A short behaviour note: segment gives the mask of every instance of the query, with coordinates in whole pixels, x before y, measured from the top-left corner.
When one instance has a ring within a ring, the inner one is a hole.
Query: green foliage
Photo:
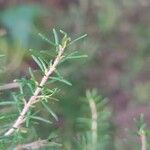
[[[0,53],[6,56],[0,58],[0,89],[6,82],[10,82],[17,78],[16,82],[20,85],[18,91],[15,87],[10,93],[10,90],[0,91],[0,134],[3,135],[4,131],[11,127],[12,124],[17,117],[24,106],[26,100],[33,94],[35,89],[38,85],[39,79],[43,76],[46,69],[54,61],[49,61],[55,58],[59,49],[59,44],[65,46],[64,40],[68,41],[66,54],[62,60],[58,70],[55,71],[41,91],[43,96],[39,97],[39,102],[35,103],[27,115],[25,124],[21,126],[20,130],[24,140],[18,140],[15,145],[36,141],[39,137],[46,140],[50,133],[57,134],[56,138],[50,138],[50,145],[57,145],[54,141],[58,143],[62,143],[61,147],[57,146],[46,149],[87,149],[91,148],[92,143],[91,121],[91,112],[87,98],[82,98],[87,87],[98,87],[105,96],[109,95],[110,100],[113,104],[116,99],[113,94],[116,89],[120,91],[125,91],[132,101],[127,101],[128,107],[124,114],[129,113],[130,104],[137,105],[131,112],[136,112],[141,105],[146,105],[148,108],[149,100],[149,91],[150,87],[149,76],[149,39],[150,34],[149,21],[149,0],[140,0],[135,3],[135,0],[100,0],[87,1],[83,0],[78,0],[78,5],[70,5],[64,9],[49,6],[43,7],[46,1],[39,5],[32,4],[26,5],[19,5],[7,8],[7,4],[12,2],[1,2],[6,4],[0,11]],[[97,110],[99,113],[98,118],[105,118],[99,122],[97,139],[100,144],[96,146],[100,149],[112,149],[116,150],[136,149],[140,149],[139,136],[138,132],[141,126],[134,130],[134,134],[124,137],[125,132],[124,126],[120,126],[113,130],[111,120],[113,120],[121,114],[119,109],[110,119],[110,114],[105,103],[102,108]],[[84,42],[79,40],[86,36],[86,34],[69,42],[66,38],[66,33],[60,33],[53,29],[51,35],[45,33],[49,27],[53,28],[54,24],[58,24],[57,29],[61,28],[71,34],[74,33],[78,35],[86,31],[89,36]],[[2,137],[2,143],[0,149],[7,149],[6,145],[11,143],[12,138],[7,138],[4,144],[4,137]],[[144,125],[144,129],[148,142],[150,133]],[[40,34],[38,36],[34,36],[40,31],[45,34]],[[100,102],[94,101],[97,108]],[[46,17],[40,18],[44,11]],[[35,60],[30,62],[31,54]],[[88,54],[88,59],[81,59],[87,57],[84,53]],[[30,65],[29,72],[26,68]],[[103,97],[98,100],[103,102]],[[28,50],[29,44],[32,49]],[[120,134],[122,135],[123,131],[123,137],[120,138]],[[81,58],[76,61],[75,58]]]
[[[8,136],[2,136],[0,141],[1,143],[1,149],[5,149],[9,147],[11,149],[15,149],[16,145],[28,142],[27,137],[30,139],[31,135],[35,135],[36,139],[40,138],[34,133],[35,128],[34,130],[36,124],[40,124],[40,122],[51,124],[52,124],[52,122],[50,118],[54,118],[58,122],[58,118],[56,114],[52,109],[50,105],[53,100],[58,100],[52,96],[54,96],[58,94],[59,89],[53,87],[55,82],[57,81],[65,83],[67,85],[71,86],[72,84],[63,78],[63,77],[56,68],[53,74],[53,76],[48,76],[46,83],[40,87],[41,83],[40,82],[40,85],[35,76],[35,72],[30,67],[29,70],[30,77],[23,78],[15,80],[15,82],[19,84],[19,91],[13,92],[11,94],[12,100],[10,101],[1,101],[0,103],[0,107],[6,108],[6,112],[1,114],[0,120],[1,124],[1,135],[2,135],[8,130],[11,128],[13,129],[15,133],[12,133]],[[31,55],[33,59],[38,66],[39,67],[39,71],[43,77],[42,76],[42,81],[43,79],[49,71],[53,65],[57,63],[59,64],[63,62],[68,59],[78,58],[82,58],[84,56],[77,55],[75,54],[79,54],[77,52],[70,55],[66,54],[67,53],[61,54],[61,50],[65,49],[69,44],[74,44],[72,43],[86,36],[83,36],[75,40],[71,43],[71,39],[68,36],[63,30],[59,32],[63,34],[62,39],[59,44],[59,39],[58,34],[55,29],[53,29],[54,39],[55,42],[49,42],[49,40],[42,35],[42,39],[56,47],[55,49],[56,57],[53,61],[47,59],[45,58],[44,60],[44,56],[36,54],[37,55],[31,54]],[[11,123],[17,116],[21,116],[22,110],[29,104],[30,106],[22,120],[21,127],[16,127],[15,130]],[[34,96],[36,89],[40,89],[41,93],[37,95],[35,100],[31,103],[30,104],[30,99]],[[49,117],[45,118],[42,114],[41,116],[42,109],[46,111],[49,115],[45,115]],[[26,125],[22,127],[22,123]],[[8,110],[7,109],[8,107],[12,108]],[[50,89],[50,85],[52,86]],[[31,140],[32,142],[32,137]]]

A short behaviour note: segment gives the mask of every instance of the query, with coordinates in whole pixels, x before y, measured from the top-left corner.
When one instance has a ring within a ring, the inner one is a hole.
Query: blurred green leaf
[[[1,15],[1,23],[5,25],[9,30],[10,33],[14,40],[18,42],[19,41],[21,45],[26,46],[27,46],[28,42],[29,42],[30,34],[31,34],[34,23],[34,19],[42,15],[44,11],[41,6],[37,5],[33,5],[32,4],[28,5],[22,5],[14,6],[4,10]]]
[[[55,39],[55,43],[58,47],[59,43],[59,38],[57,33],[55,29],[53,29],[54,39]]]
[[[62,78],[58,77],[50,77],[48,78],[53,80],[49,81],[49,83],[53,83],[54,82],[59,81],[66,84],[70,86],[72,86],[72,84],[68,81]]]

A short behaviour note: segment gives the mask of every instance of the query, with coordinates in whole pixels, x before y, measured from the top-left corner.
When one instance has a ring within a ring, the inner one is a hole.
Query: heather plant
[[[96,90],[87,90],[86,97],[82,98],[77,97],[77,101],[79,102],[80,108],[73,126],[75,129],[75,133],[69,133],[71,138],[70,139],[66,138],[65,132],[60,132],[63,130],[52,128],[46,131],[48,136],[46,138],[38,134],[38,130],[45,131],[42,125],[55,126],[61,119],[53,109],[54,103],[58,103],[58,95],[64,95],[64,92],[59,85],[64,84],[71,87],[68,92],[71,92],[72,84],[64,78],[60,70],[59,70],[64,62],[68,62],[71,59],[77,59],[87,57],[87,55],[82,55],[77,51],[71,50],[71,45],[78,41],[83,39],[87,34],[73,40],[69,37],[67,33],[61,30],[58,32],[53,28],[53,36],[54,40],[50,40],[42,34],[39,34],[43,41],[48,43],[51,47],[50,50],[45,50],[37,51],[33,49],[28,50],[37,67],[36,71],[30,67],[28,69],[28,74],[20,79],[15,79],[14,83],[1,85],[0,88],[0,92],[2,93],[0,103],[1,112],[0,117],[0,149],[4,150],[6,149],[10,150],[37,149],[50,149],[57,150],[61,149],[68,150],[97,150],[101,149],[103,150],[110,149],[115,150],[115,145],[113,137],[113,129],[110,120],[111,114],[107,107],[108,100],[99,95]],[[138,135],[140,142],[139,149],[144,150],[148,150],[147,133],[145,129],[145,124],[142,115],[138,121],[136,120]],[[0,61],[3,61],[4,55],[0,55]],[[63,122],[62,124],[59,126],[63,126]],[[5,93],[5,91],[10,90]],[[67,130],[69,130],[68,126]]]
[[[59,31],[61,35],[58,35],[57,30],[53,29],[54,42],[50,40],[41,34],[39,34],[42,39],[46,42],[53,46],[53,53],[51,56],[49,51],[39,51],[47,55],[40,55],[34,50],[30,50],[31,55],[33,59],[39,68],[38,72],[41,76],[41,80],[37,79],[35,75],[35,71],[31,68],[29,68],[29,74],[27,77],[23,77],[19,79],[14,80],[15,84],[19,89],[19,91],[11,92],[11,101],[5,100],[1,100],[0,107],[2,108],[0,116],[1,127],[0,134],[1,132],[0,143],[0,149],[35,149],[46,146],[50,145],[51,146],[60,146],[61,144],[54,142],[51,138],[54,139],[50,135],[47,139],[41,139],[36,141],[32,143],[24,145],[23,143],[29,142],[33,140],[36,136],[35,125],[39,122],[43,122],[48,124],[52,124],[51,120],[46,118],[41,115],[41,109],[43,109],[48,113],[56,120],[59,121],[57,116],[49,104],[58,100],[54,96],[59,92],[59,88],[54,86],[54,82],[61,82],[66,84],[70,86],[73,84],[64,79],[60,72],[58,71],[57,66],[71,59],[82,58],[87,56],[85,55],[79,55],[77,50],[73,52],[69,51],[69,46],[75,42],[85,37],[87,35],[84,35],[74,40],[70,40],[72,39],[63,31]],[[9,84],[1,86],[1,90],[11,89],[11,86]],[[58,38],[61,37],[61,39]]]
[[[101,91],[102,95],[109,96],[111,104],[120,105],[120,101],[116,102],[117,98],[113,98],[116,88],[120,91],[126,91],[129,96],[131,93],[131,99],[136,99],[130,103],[139,104],[149,104],[149,82],[145,82],[145,77],[148,78],[149,58],[149,23],[147,20],[148,16],[148,0],[145,2],[139,1],[136,3],[132,0],[118,1],[106,0],[101,0],[101,3],[97,0],[90,1],[78,0],[78,5],[70,5],[67,9],[61,10],[52,6],[45,9],[40,2],[40,7],[33,5],[19,5],[2,10],[0,17],[0,25],[4,31],[4,35],[0,34],[0,131],[0,150],[11,149],[37,149],[70,150],[121,150],[130,149],[149,150],[149,133],[143,121],[138,121],[136,133],[131,135],[133,140],[121,138],[117,134],[120,128],[122,128],[120,134],[125,131],[122,126],[116,128],[111,121],[115,121],[115,117],[120,115],[120,110],[111,114],[108,108],[108,100],[99,95],[95,90],[90,90],[85,93],[86,89],[90,87],[95,87]],[[56,24],[72,35],[72,33],[80,33],[86,31],[90,37],[83,42],[82,39],[87,35],[84,35],[72,41],[64,31],[58,32],[54,29],[52,34],[46,33],[46,37],[41,34],[39,39],[35,34],[40,31],[48,30],[50,24],[52,28]],[[88,59],[77,59],[85,57],[83,50],[89,55]],[[126,110],[126,104],[123,103],[121,111]],[[52,71],[45,83],[46,76],[51,69]],[[140,7],[139,3],[145,3],[147,6]],[[23,67],[29,64],[32,66],[27,69]],[[47,15],[39,20],[37,19],[45,14]],[[43,86],[40,85],[41,81],[45,82]],[[33,47],[33,49],[27,50],[28,47]],[[34,95],[36,90],[39,95]],[[5,84],[13,80],[13,83]],[[33,61],[29,62],[32,56]],[[78,52],[76,49],[82,50]],[[54,62],[56,66],[53,68]],[[131,105],[128,101],[127,105]],[[112,82],[114,78],[117,79]],[[121,94],[123,99],[124,95]],[[74,43],[80,40],[80,42]]]
[[[111,114],[107,107],[108,99],[104,98],[98,94],[97,90],[95,89],[91,90],[87,90],[86,93],[86,97],[82,99],[82,106],[83,104],[82,110],[82,114],[87,114],[87,116],[81,116],[77,118],[77,123],[80,129],[79,138],[78,140],[80,141],[78,147],[79,145],[79,150],[96,150],[103,149],[103,150],[108,149],[111,147],[113,149],[112,141],[111,136],[111,129],[112,127],[109,120],[111,116]]]

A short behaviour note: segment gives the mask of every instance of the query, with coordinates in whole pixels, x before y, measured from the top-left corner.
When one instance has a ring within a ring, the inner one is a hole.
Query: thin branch
[[[31,143],[20,145],[19,145],[14,148],[14,150],[21,150],[25,149],[30,150],[36,150],[44,147],[48,145],[48,141],[46,140],[37,140],[39,141],[35,141]]]
[[[65,47],[59,46],[59,49],[58,54],[53,62],[52,66],[51,64],[48,70],[47,68],[48,71],[45,72],[45,74],[41,80],[40,84],[37,87],[33,95],[31,96],[22,110],[19,116],[13,125],[12,128],[11,128],[3,135],[8,136],[9,136],[17,129],[19,129],[20,125],[26,120],[25,117],[26,114],[32,105],[32,104],[36,102],[36,100],[40,93],[42,89],[41,87],[43,87],[47,81],[49,77],[55,70],[55,69],[63,57],[63,55]]]
[[[44,147],[47,147],[49,144],[54,145],[60,146],[62,145],[54,142],[50,142],[47,140],[40,140],[40,139],[37,141],[35,141],[31,143],[21,145],[17,145],[14,149],[15,150],[25,150],[23,149],[30,150],[36,150],[40,149]]]
[[[9,84],[1,85],[0,87],[0,91],[12,89],[17,88],[19,88],[19,84],[17,83],[7,83]]]

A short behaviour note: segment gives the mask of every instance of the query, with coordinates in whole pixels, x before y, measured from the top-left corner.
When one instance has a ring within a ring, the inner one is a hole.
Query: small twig
[[[17,88],[19,88],[19,84],[17,83],[7,83],[9,84],[1,85],[0,87],[0,91],[12,89]]]
[[[26,104],[22,110],[19,116],[13,125],[12,128],[11,128],[3,135],[8,136],[10,136],[15,130],[19,128],[22,123],[26,120],[25,117],[26,114],[32,105],[34,103],[35,103],[36,100],[39,95],[39,93],[40,93],[42,89],[39,87],[43,87],[49,78],[49,77],[55,70],[55,69],[61,60],[62,59],[65,47],[59,46],[59,49],[58,54],[53,62],[53,64],[49,67],[48,71],[45,72],[45,74],[41,80],[40,84],[37,87],[33,95],[31,96]]]
[[[49,142],[46,140],[40,140],[40,139],[37,141],[35,141],[31,143],[21,145],[17,145],[14,149],[15,150],[25,150],[23,149],[30,150],[37,150],[44,147],[48,146]]]

